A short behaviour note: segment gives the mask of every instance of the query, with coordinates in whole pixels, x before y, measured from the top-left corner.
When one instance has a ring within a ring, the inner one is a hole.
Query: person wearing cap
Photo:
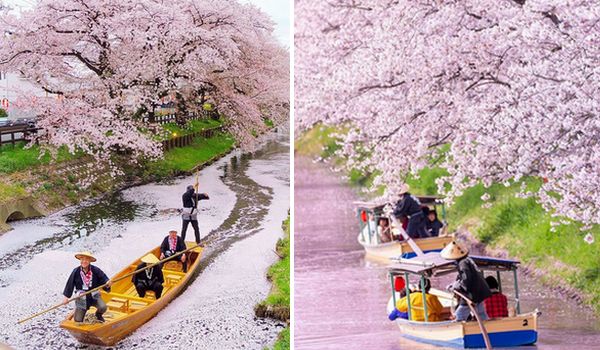
[[[148,290],[154,291],[157,300],[161,297],[163,289],[164,277],[160,265],[158,264],[159,260],[154,254],[150,253],[141,258],[141,263],[136,268],[135,270],[143,269],[149,265],[156,264],[154,267],[144,270],[133,275],[132,280],[139,296],[143,298]]]
[[[63,304],[67,304],[74,291],[78,295],[106,284],[104,291],[110,291],[110,287],[113,283],[102,270],[91,263],[96,262],[96,258],[89,252],[81,252],[74,255],[80,261],[80,265],[73,270],[68,279],[63,292],[64,297]],[[88,294],[83,298],[76,299],[75,304],[74,320],[77,322],[83,322],[87,310],[92,306],[96,306],[96,317],[100,322],[104,322],[103,314],[107,311],[107,306],[100,296],[100,292],[96,291]]]
[[[169,235],[165,237],[161,245],[160,261],[171,256],[186,249],[185,241],[179,236],[177,236],[177,231],[172,230],[169,231]],[[187,272],[187,266],[185,253],[173,258],[182,263],[182,268],[183,272]]]
[[[394,212],[394,215],[399,219],[404,216],[409,218],[406,230],[407,234],[412,238],[424,238],[428,236],[425,226],[426,225],[425,218],[420,202],[417,198],[409,193],[409,184],[403,184],[399,192],[400,198],[396,205]]]
[[[499,291],[499,285],[496,279],[492,276],[487,276],[485,280],[489,287],[491,291],[492,295],[484,300],[485,308],[488,317],[493,318],[497,318],[508,317],[508,304],[507,297]]]
[[[196,193],[197,186],[188,185],[186,191],[182,196],[183,207],[182,216],[183,223],[182,224],[181,236],[185,242],[186,232],[189,224],[191,223],[194,230],[195,235],[196,243],[200,244],[200,235],[197,216],[198,212],[198,201],[203,200],[208,200],[209,196],[205,193]]]
[[[492,295],[488,285],[482,276],[481,272],[475,263],[468,255],[469,252],[467,248],[453,241],[445,247],[440,254],[442,258],[455,261],[457,266],[458,274],[455,282],[446,288],[450,291],[456,291],[464,295],[472,301],[479,316],[482,321],[488,319],[484,305],[484,300]],[[471,313],[467,303],[464,299],[459,297],[459,304],[455,311],[455,321],[466,321]]]
[[[411,316],[411,320],[425,322],[424,304],[426,303],[427,307],[427,322],[433,322],[442,321],[442,315],[443,307],[436,295],[429,294],[431,284],[429,279],[425,279],[424,283],[425,291],[425,303],[423,300],[423,295],[422,291],[415,291],[410,293]],[[408,298],[405,296],[396,302],[396,310],[401,313],[408,313]],[[388,317],[391,319],[392,314]]]

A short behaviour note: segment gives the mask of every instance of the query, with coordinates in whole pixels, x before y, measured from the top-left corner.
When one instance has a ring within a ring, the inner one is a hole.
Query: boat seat
[[[149,304],[147,303],[142,301],[132,300],[129,303],[129,310],[130,312],[134,312],[144,308]]]
[[[171,285],[175,285],[179,283],[182,278],[182,276],[176,274],[170,273],[165,275],[165,280],[166,284]]]
[[[168,271],[164,271],[166,270],[170,270],[176,272],[182,272],[182,263],[178,261],[167,261],[163,266],[163,272],[170,272]]]
[[[152,301],[156,300],[156,297],[154,291],[150,290],[147,290],[145,295],[143,299],[148,299],[146,300]]]
[[[118,301],[114,301],[114,299],[105,304],[107,305],[109,309],[119,311],[126,311],[127,307],[127,301],[125,300],[124,302]]]

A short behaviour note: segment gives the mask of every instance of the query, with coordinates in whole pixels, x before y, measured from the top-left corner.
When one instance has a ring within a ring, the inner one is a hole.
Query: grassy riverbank
[[[0,146],[0,174],[7,174],[29,169],[30,168],[42,165],[48,165],[52,159],[52,163],[59,163],[81,157],[84,155],[80,153],[74,154],[69,153],[67,147],[60,147],[57,151],[54,160],[49,153],[41,153],[39,146],[35,145],[29,148],[26,148],[24,142],[19,142],[14,145],[8,145],[8,144]]]
[[[162,179],[176,175],[192,171],[195,167],[219,157],[228,152],[235,146],[235,141],[231,135],[226,133],[220,133],[210,138],[196,138],[192,144],[185,147],[175,148],[165,153],[164,158],[154,162],[149,163],[144,171],[144,178]]]
[[[44,158],[36,161],[35,151],[39,156],[39,148],[25,149],[19,148],[0,154],[0,166],[9,164],[4,169],[16,170],[4,175],[0,188],[0,204],[31,195],[43,211],[49,213],[80,202],[121,188],[129,183],[143,183],[165,179],[177,175],[189,173],[196,167],[209,163],[227,153],[235,147],[235,141],[229,134],[218,133],[209,138],[196,138],[192,144],[186,147],[174,148],[164,154],[164,159],[143,164],[131,165],[127,157],[115,161],[123,166],[125,175],[113,176],[107,167],[99,165],[91,157],[66,155],[60,151],[56,162],[50,162]]]
[[[581,224],[573,223],[566,225],[553,226],[553,218],[532,198],[516,198],[517,186],[506,187],[500,184],[496,184],[486,190],[481,184],[468,190],[448,209],[448,219],[451,231],[461,228],[466,228],[479,240],[492,249],[506,250],[512,257],[516,257],[543,273],[540,278],[548,285],[554,287],[560,286],[563,290],[573,288],[580,292],[583,301],[592,306],[599,315],[600,313],[600,246],[598,242],[591,244],[586,243],[583,238],[587,232],[580,231]],[[329,157],[337,147],[332,136],[333,129],[319,126],[299,137],[296,148],[297,154],[314,157]],[[445,173],[442,169],[431,168],[421,171],[419,179],[412,179],[408,181],[411,186],[411,192],[417,194],[435,194],[437,187],[434,180]],[[355,172],[349,174],[349,183],[358,186],[369,183],[373,177]],[[527,183],[530,190],[535,190],[541,185],[537,179],[529,179]],[[596,239],[600,239],[600,228],[596,226],[590,231]],[[490,195],[487,207],[482,206],[487,203],[480,198],[486,193]],[[341,162],[339,158],[333,162]]]
[[[290,316],[290,218],[288,214],[288,218],[281,224],[285,234],[284,238],[278,240],[276,247],[276,251],[280,259],[270,267],[267,273],[267,277],[272,283],[271,291],[265,300],[256,306],[255,311],[258,317],[272,317],[280,320],[289,322]],[[282,350],[290,348],[290,329],[288,325],[280,334],[274,346],[273,350]]]

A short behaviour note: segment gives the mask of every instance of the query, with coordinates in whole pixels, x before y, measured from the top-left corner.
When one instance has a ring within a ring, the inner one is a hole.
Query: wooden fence
[[[143,117],[143,121],[147,123],[156,123],[160,124],[173,123],[177,120],[176,114],[170,113],[171,114],[161,115],[147,116]],[[186,121],[191,120],[198,120],[205,119],[213,117],[214,111],[207,111],[203,110],[202,112],[198,113],[190,113],[184,118]]]
[[[29,136],[38,132],[40,129],[32,126],[28,124],[18,124],[14,125],[0,126],[0,146],[6,144],[12,144],[13,146],[18,142],[29,142]]]
[[[208,138],[212,137],[216,133],[222,131],[222,126],[218,126],[189,134],[176,137],[166,140],[162,142],[163,146],[163,149],[165,152],[171,149],[178,147],[184,147],[190,145],[196,137],[201,137]]]

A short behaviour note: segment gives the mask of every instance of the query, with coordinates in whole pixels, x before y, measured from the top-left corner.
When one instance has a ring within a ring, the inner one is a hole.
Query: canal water
[[[357,241],[358,223],[352,202],[359,199],[358,195],[324,165],[302,157],[295,157],[295,210],[294,313],[295,349],[444,349],[403,338],[394,322],[387,320],[386,305],[391,295],[389,279],[384,265],[364,259],[364,251]],[[590,310],[579,306],[574,302],[552,292],[532,277],[521,274],[519,280],[521,311],[526,312],[538,309],[542,312],[539,322],[539,340],[534,347],[524,347],[520,349],[569,349],[588,350],[600,348],[600,323]],[[514,299],[512,274],[502,274],[504,291],[510,302]],[[432,285],[444,288],[450,281],[434,281]]]
[[[276,241],[282,236],[281,223],[287,216],[290,199],[289,137],[283,133],[273,135],[253,153],[233,152],[200,172],[200,192],[206,192],[211,199],[200,202],[199,217],[202,240],[207,245],[203,255],[200,272],[186,290],[155,317],[113,348],[118,349],[160,349],[167,347],[209,349],[227,349],[234,348],[261,349],[272,344],[285,325],[278,321],[255,318],[253,307],[269,293],[270,285],[265,276],[266,270],[278,258],[273,252]],[[58,349],[70,347],[90,349],[97,347],[80,344],[58,325],[71,308],[63,307],[18,326],[17,321],[61,301],[64,285],[70,272],[79,263],[72,254],[82,250],[91,250],[98,260],[95,264],[111,276],[135,259],[159,244],[170,229],[181,230],[181,220],[177,210],[181,205],[181,196],[186,186],[195,182],[195,176],[173,179],[170,183],[151,184],[129,188],[110,196],[61,211],[48,217],[11,223],[14,229],[0,237],[0,342],[17,349]],[[187,240],[194,240],[193,228],[188,227]]]

